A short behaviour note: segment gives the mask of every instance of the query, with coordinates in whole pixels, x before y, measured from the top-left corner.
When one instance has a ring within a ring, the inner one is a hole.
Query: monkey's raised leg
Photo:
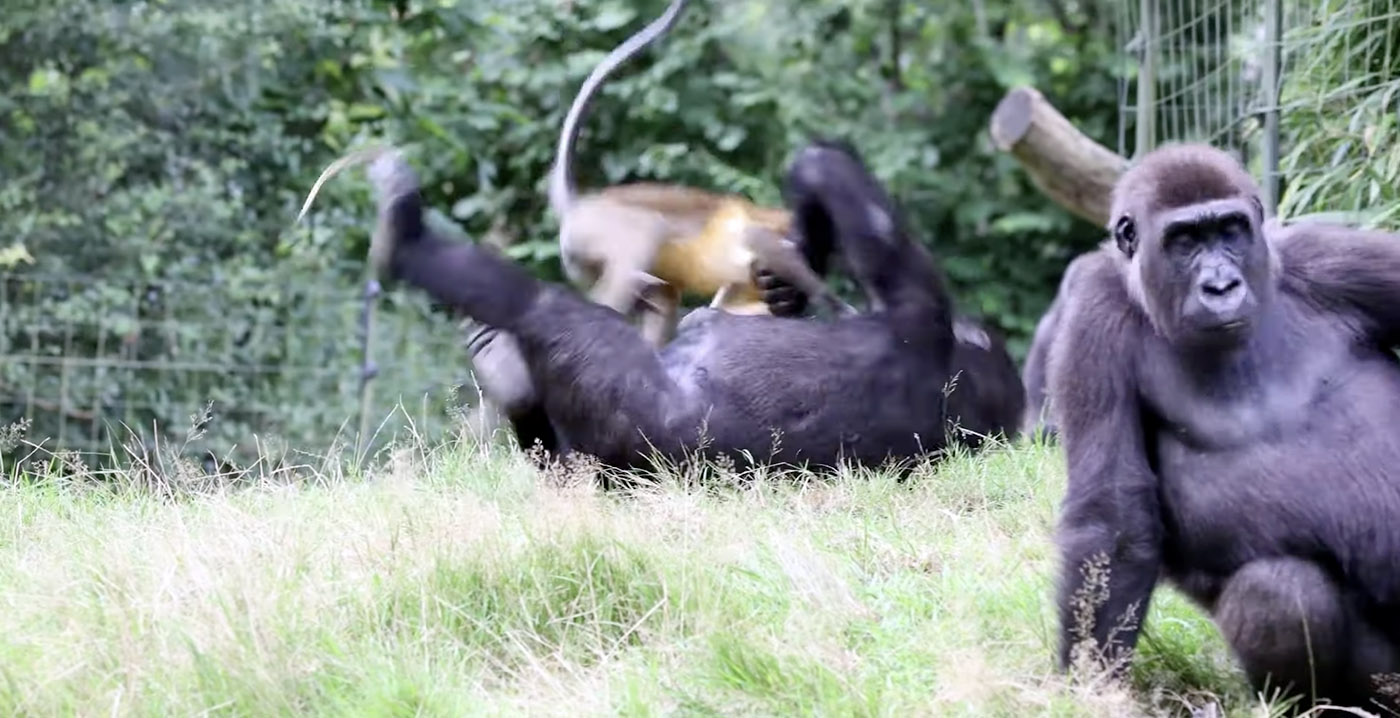
[[[631,310],[639,293],[639,279],[646,275],[655,260],[659,248],[670,230],[665,218],[655,212],[633,207],[601,197],[590,197],[578,201],[565,220],[561,232],[561,251],[568,255],[586,259],[588,263],[600,267],[598,279],[588,293],[593,301],[625,314]]]
[[[636,307],[642,314],[640,325],[641,332],[648,342],[658,349],[673,338],[677,324],[679,307],[681,298],[678,290],[672,284],[644,272],[638,279],[638,288]]]

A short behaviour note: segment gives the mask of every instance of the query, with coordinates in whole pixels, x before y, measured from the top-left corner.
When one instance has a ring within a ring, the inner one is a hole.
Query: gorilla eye
[[[1189,230],[1182,229],[1169,231],[1163,239],[1163,246],[1169,250],[1179,250],[1187,247],[1194,242],[1195,238],[1194,234]]]
[[[1230,241],[1240,241],[1250,239],[1250,234],[1247,224],[1239,220],[1231,220],[1222,227],[1222,234],[1224,238]]]

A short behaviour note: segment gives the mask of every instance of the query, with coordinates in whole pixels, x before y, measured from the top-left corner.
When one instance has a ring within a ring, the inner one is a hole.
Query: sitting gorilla
[[[1384,688],[1376,679],[1400,669],[1400,364],[1391,350],[1400,342],[1400,236],[1318,224],[1265,226],[1257,186],[1232,157],[1209,147],[1175,144],[1144,155],[1115,186],[1111,211],[1112,245],[1084,255],[1061,292],[1047,364],[1052,407],[1067,460],[1068,480],[1058,540],[1062,561],[1059,600],[1062,665],[1097,658],[1121,671],[1159,576],[1167,578],[1211,613],[1257,690],[1284,688],[1303,697],[1356,705],[1371,699],[1395,707],[1395,678]]]
[[[386,278],[402,280],[468,315],[495,334],[483,342],[499,359],[494,368],[509,372],[512,356],[523,358],[527,390],[501,400],[524,440],[532,433],[557,453],[583,452],[612,467],[645,467],[653,455],[675,462],[698,456],[726,456],[738,463],[789,463],[831,468],[844,459],[865,466],[934,453],[946,446],[944,389],[950,378],[954,341],[949,299],[932,256],[906,235],[895,206],[852,149],[832,143],[815,143],[801,150],[788,170],[783,194],[799,228],[826,233],[869,298],[873,312],[822,321],[704,311],[687,318],[674,340],[658,352],[619,314],[560,286],[541,282],[485,247],[443,240],[425,225],[417,177],[396,152],[384,153],[368,169],[381,209],[372,256]],[[491,393],[493,377],[487,376],[482,387]]]

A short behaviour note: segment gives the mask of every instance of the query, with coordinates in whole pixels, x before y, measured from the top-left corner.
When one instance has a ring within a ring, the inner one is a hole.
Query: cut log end
[[[994,143],[1000,151],[1008,151],[1027,134],[1032,125],[1034,101],[1039,93],[1031,88],[1016,88],[1009,92],[998,104],[993,113],[990,125],[990,132]]]
[[[1128,161],[1082,133],[1034,88],[1022,87],[1012,90],[1001,100],[990,118],[988,130],[994,145],[1001,151],[1011,154],[1024,168],[1037,188],[1054,201],[1081,218],[1101,226],[1107,223],[1111,191],[1118,178],[1128,165]]]

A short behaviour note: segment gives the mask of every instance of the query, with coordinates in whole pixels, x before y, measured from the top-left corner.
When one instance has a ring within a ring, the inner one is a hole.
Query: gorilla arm
[[[1144,319],[1132,309],[1113,258],[1102,252],[1090,257],[1075,291],[1064,298],[1058,349],[1073,362],[1051,362],[1051,384],[1056,387],[1056,400],[1076,410],[1063,412],[1059,429],[1067,460],[1068,487],[1061,511],[1058,542],[1062,561],[1057,599],[1061,631],[1059,657],[1062,668],[1078,662],[1079,647],[1087,640],[1093,657],[1121,669],[1123,653],[1134,646],[1161,563],[1162,523],[1157,495],[1157,478],[1145,460],[1146,450],[1137,386],[1134,339],[1145,335]]]
[[[1052,394],[1048,383],[1049,367],[1060,331],[1062,308],[1073,291],[1082,268],[1094,260],[1095,254],[1103,254],[1105,244],[1096,249],[1082,254],[1071,261],[1064,271],[1055,296],[1045,313],[1037,323],[1022,374],[1026,397],[1025,410],[1021,428],[1026,434],[1034,433],[1039,426],[1047,436],[1055,435],[1057,431],[1050,398]]]

